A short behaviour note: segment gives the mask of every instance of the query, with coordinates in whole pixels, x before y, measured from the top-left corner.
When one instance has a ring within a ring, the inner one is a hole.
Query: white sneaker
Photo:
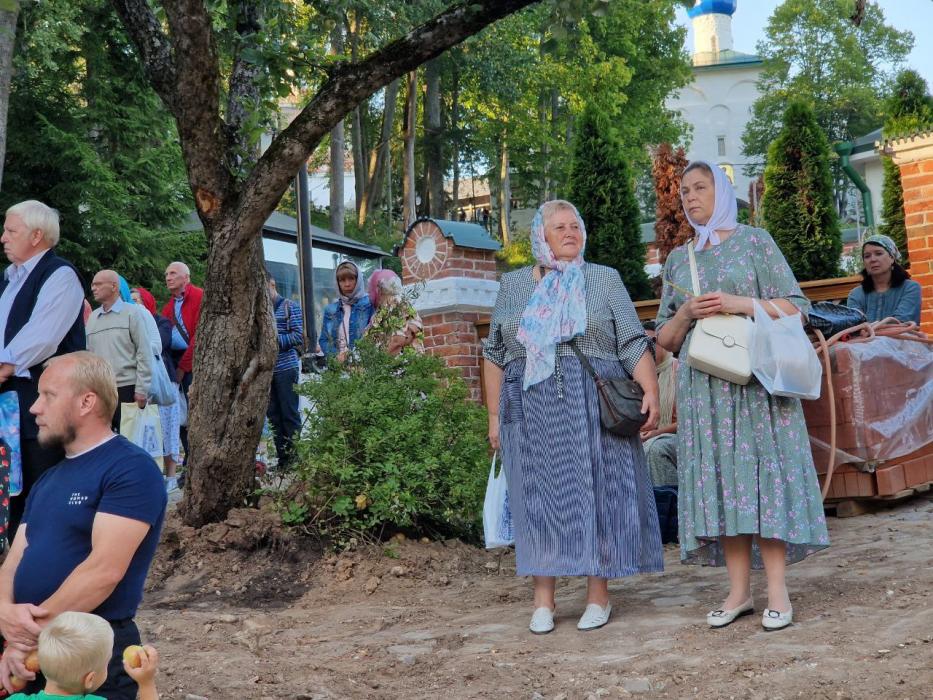
[[[754,610],[753,598],[749,598],[745,603],[735,608],[728,610],[718,609],[707,614],[706,619],[710,627],[715,628],[720,628],[728,625],[740,617],[752,613]]]
[[[781,612],[766,608],[763,613],[762,620],[762,626],[767,631],[774,631],[782,629],[791,625],[793,620],[793,610],[792,607],[786,612]]]
[[[167,477],[165,480],[165,487],[167,493],[171,493],[179,489],[177,477]]]
[[[610,618],[612,608],[611,604],[607,604],[605,608],[597,604],[588,604],[577,625],[577,630],[586,631],[597,629],[607,624]]]
[[[553,618],[554,616],[554,610],[547,607],[539,607],[534,612],[529,625],[529,630],[534,634],[546,634],[552,631],[555,626]]]

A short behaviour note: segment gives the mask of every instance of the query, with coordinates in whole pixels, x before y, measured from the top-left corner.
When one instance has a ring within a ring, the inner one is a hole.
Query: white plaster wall
[[[743,154],[741,137],[751,116],[751,109],[759,94],[756,83],[762,66],[754,65],[695,70],[693,83],[668,99],[667,105],[670,109],[680,111],[683,117],[693,128],[692,140],[686,156],[690,159],[704,159],[733,166],[736,196],[747,201],[750,179],[743,174],[743,166],[750,160]],[[725,136],[726,156],[718,156],[717,136]]]

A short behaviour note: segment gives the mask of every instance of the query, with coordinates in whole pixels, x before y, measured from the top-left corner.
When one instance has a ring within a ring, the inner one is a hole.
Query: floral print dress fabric
[[[689,333],[681,347],[677,383],[679,491],[679,520],[681,555],[683,563],[721,566],[725,563],[718,537],[749,534],[786,541],[788,563],[793,563],[830,544],[801,404],[798,399],[771,396],[755,378],[743,387],[690,368],[685,359],[690,339]],[[785,298],[806,314],[810,307],[782,254],[768,231],[740,225],[722,244],[696,252],[701,292],[717,291],[764,299]],[[671,252],[663,271],[665,284],[657,320],[659,332],[688,298],[676,288],[691,289],[690,265],[684,245]],[[753,567],[762,568],[757,542],[753,546]]]

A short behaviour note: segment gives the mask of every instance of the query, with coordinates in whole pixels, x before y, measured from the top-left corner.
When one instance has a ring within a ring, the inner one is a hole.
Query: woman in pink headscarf
[[[370,278],[368,286],[368,295],[373,306],[376,310],[364,335],[392,355],[399,354],[406,346],[423,353],[423,323],[410,301],[404,294],[401,281],[397,274],[390,270],[377,270]]]

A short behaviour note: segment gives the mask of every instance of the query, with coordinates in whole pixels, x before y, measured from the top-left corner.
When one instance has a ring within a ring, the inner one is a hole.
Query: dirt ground
[[[310,541],[284,537],[274,518],[236,510],[228,521],[196,534],[170,519],[138,619],[145,640],[159,646],[163,668],[159,678],[162,697],[183,699],[484,698],[568,700],[598,698],[841,698],[916,699],[933,697],[933,498],[928,494],[874,514],[830,521],[832,547],[789,569],[796,624],[780,632],[764,633],[757,617],[747,616],[724,630],[712,631],[704,624],[704,613],[725,596],[725,570],[680,566],[676,547],[666,550],[666,572],[613,582],[613,620],[602,630],[581,634],[574,627],[583,607],[583,583],[577,579],[559,582],[557,627],[554,633],[539,637],[526,632],[531,609],[530,583],[514,576],[514,556],[489,553],[458,542],[400,541],[339,556],[325,555]],[[755,574],[759,611],[765,602],[763,578]]]

